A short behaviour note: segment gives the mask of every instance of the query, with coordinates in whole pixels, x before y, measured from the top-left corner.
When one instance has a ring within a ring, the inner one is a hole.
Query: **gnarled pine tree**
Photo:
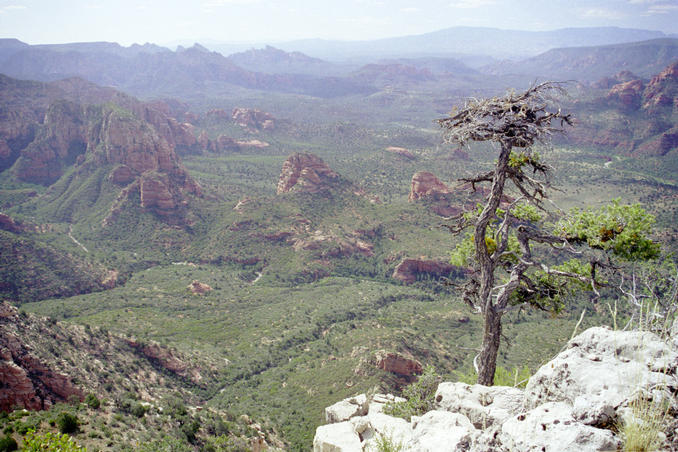
[[[535,143],[548,143],[553,133],[562,132],[565,125],[572,125],[571,117],[552,107],[555,97],[565,92],[560,83],[547,82],[536,85],[521,93],[510,92],[502,97],[467,101],[464,107],[438,122],[445,130],[445,140],[463,145],[471,141],[488,141],[498,145],[499,154],[493,170],[461,180],[472,185],[492,184],[483,206],[458,218],[457,224],[447,226],[456,234],[469,227],[472,231],[457,248],[453,258],[458,264],[471,265],[473,272],[464,286],[463,300],[484,317],[483,343],[477,361],[478,383],[492,386],[502,329],[502,316],[511,309],[526,303],[544,310],[559,310],[563,294],[575,288],[591,290],[596,293],[604,284],[595,277],[598,270],[614,268],[609,258],[614,254],[629,259],[655,257],[659,247],[647,237],[653,219],[638,206],[624,206],[614,203],[598,212],[583,210],[549,224],[545,220],[553,217],[553,210],[547,208],[550,169],[531,148]],[[599,251],[590,255],[583,253],[582,248]],[[550,248],[552,252],[542,253]]]

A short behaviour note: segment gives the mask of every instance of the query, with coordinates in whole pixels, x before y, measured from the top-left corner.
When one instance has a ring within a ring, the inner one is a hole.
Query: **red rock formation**
[[[659,74],[651,79],[644,91],[643,96],[643,108],[647,110],[652,110],[659,107],[673,107],[678,106],[678,60]]]
[[[451,193],[451,189],[443,183],[433,174],[429,172],[425,172],[421,171],[414,174],[412,178],[410,194],[408,198],[410,202],[426,197],[431,197],[434,199],[438,199],[445,194]]]
[[[627,70],[624,70],[615,75],[611,77],[605,77],[591,85],[595,88],[607,90],[618,84],[627,82],[639,79],[636,75],[631,72]]]
[[[140,184],[141,206],[146,209],[152,210],[161,215],[166,216],[172,215],[177,205],[173,195],[170,191],[169,177],[165,174],[152,171],[141,174]]]
[[[232,112],[232,119],[240,126],[252,131],[259,130],[267,130],[275,128],[275,118],[269,113],[255,109],[243,108],[235,108]]]
[[[191,380],[196,383],[200,381],[202,377],[198,369],[190,366],[172,352],[171,350],[156,343],[143,344],[129,339],[127,343],[140,354],[153,363],[156,363],[165,369],[175,374],[185,377],[190,377]]]
[[[35,231],[35,226],[28,226],[19,222],[18,222],[8,215],[0,213],[0,230],[5,230],[10,232],[19,233],[30,231]]]
[[[325,249],[321,254],[322,257],[346,257],[357,254],[369,257],[374,255],[372,243],[353,237],[340,238],[332,234],[322,234],[319,230],[311,236],[306,238],[298,238],[293,241],[293,246],[296,251],[305,250],[314,250]]]
[[[401,147],[390,146],[385,149],[385,151],[396,154],[405,158],[409,160],[413,160],[416,158],[414,154],[409,150]]]
[[[277,187],[278,194],[294,191],[301,191],[314,193],[327,188],[330,183],[338,178],[338,175],[333,171],[318,157],[312,154],[300,153],[296,153],[292,155],[283,163],[281,173]]]
[[[236,151],[240,149],[238,142],[234,139],[225,135],[220,135],[211,145],[211,151],[215,152]]]
[[[199,282],[200,281],[194,280],[193,280],[191,284],[187,287],[193,294],[198,295],[202,295],[211,291],[212,287],[207,284]]]
[[[608,99],[619,103],[622,108],[626,110],[635,110],[639,108],[641,104],[642,96],[645,87],[641,80],[635,80],[614,85],[607,94]]]
[[[231,118],[231,114],[230,116],[229,113],[222,109],[214,109],[207,111],[206,116],[209,118],[214,118],[222,120],[226,120]]]
[[[418,275],[426,275],[438,278],[448,276],[458,268],[452,265],[442,261],[406,258],[401,261],[395,269],[392,275],[393,278],[408,284],[416,281]]]
[[[74,396],[82,399],[84,395],[81,390],[76,387],[67,376],[54,371],[40,361],[14,334],[4,332],[0,337],[0,411],[9,411],[17,407],[33,410],[40,410],[49,408],[52,404],[58,401],[65,401]],[[0,308],[0,322],[17,322],[18,311],[6,303],[1,303]]]
[[[376,354],[376,367],[383,370],[397,375],[401,377],[407,377],[411,378],[422,373],[423,369],[422,364],[416,360],[409,358],[397,353],[382,351],[378,351]]]
[[[678,149],[678,127],[673,127],[673,128],[661,134],[656,138],[641,145],[634,151],[634,154],[639,155],[653,155],[658,156],[665,155],[674,149]]]
[[[129,184],[134,181],[137,175],[135,173],[129,166],[125,165],[119,165],[113,169],[109,175],[109,180],[114,183],[118,185],[125,186]]]

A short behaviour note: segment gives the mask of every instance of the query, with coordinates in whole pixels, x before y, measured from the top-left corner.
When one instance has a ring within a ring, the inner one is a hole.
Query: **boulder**
[[[514,387],[496,386],[470,385],[459,382],[454,383],[448,382],[443,382],[438,387],[435,397],[438,409],[465,415],[476,428],[481,429],[500,424],[508,418],[520,412],[523,406],[523,391]]]
[[[638,331],[614,331],[601,327],[593,327],[569,341],[566,349],[538,370],[530,379],[526,388],[526,401],[531,407],[551,401],[567,402],[573,406],[573,415],[575,419],[589,425],[606,427],[619,420],[621,413],[638,392],[648,392],[652,388],[663,388],[669,401],[670,391],[675,390],[677,385],[675,375],[678,364],[678,355],[668,344],[653,333]]]
[[[430,411],[419,417],[413,417],[411,421],[412,431],[411,440],[405,444],[405,450],[425,452],[455,452],[465,450],[469,450],[479,433],[466,416],[461,414],[435,410]]]
[[[199,282],[200,281],[194,280],[193,280],[191,284],[187,287],[193,294],[198,295],[202,295],[211,291],[212,287],[207,284]]]
[[[355,416],[362,416],[367,414],[367,399],[364,393],[357,396],[348,398],[334,404],[334,405],[325,408],[325,421],[330,424],[346,421]]]
[[[354,428],[354,424],[348,421],[322,426],[317,428],[313,443],[313,452],[362,452],[361,440]]]
[[[532,410],[512,417],[501,424],[498,440],[506,451],[537,452],[586,452],[619,450],[620,442],[610,430],[595,428],[576,421],[573,415],[571,405],[561,402],[548,402]]]

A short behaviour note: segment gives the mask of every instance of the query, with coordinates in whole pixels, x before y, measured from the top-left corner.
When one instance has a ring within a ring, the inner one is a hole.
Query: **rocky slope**
[[[0,142],[5,144],[6,152],[2,153],[4,169],[11,166],[11,172],[18,180],[37,184],[50,185],[57,181],[70,167],[75,166],[75,173],[70,184],[77,184],[101,168],[111,168],[109,179],[121,189],[120,203],[134,195],[139,195],[142,208],[179,223],[187,203],[186,195],[200,195],[200,188],[183,167],[176,152],[177,148],[189,150],[199,146],[191,125],[167,116],[170,106],[161,102],[146,104],[112,90],[98,87],[82,80],[70,80],[52,84],[27,83],[4,78],[0,88],[3,100],[0,104],[0,114],[8,119],[0,131]],[[16,96],[28,99],[18,112],[14,110]]]
[[[17,309],[6,303],[0,303],[0,411],[8,411],[17,407],[33,410],[47,409],[58,402],[63,402],[73,397],[81,399],[88,393],[94,393],[101,397],[113,397],[127,390],[134,391],[148,401],[156,400],[172,391],[183,391],[183,378],[202,385],[211,378],[211,370],[204,364],[200,365],[194,364],[175,352],[153,343],[142,343],[102,331],[58,323],[45,318],[19,313]],[[112,369],[125,369],[125,381],[116,382],[118,373]]]
[[[326,409],[326,420],[333,423],[318,428],[314,440],[314,452],[354,452],[370,450],[382,437],[406,451],[551,451],[596,451],[619,450],[623,439],[618,427],[624,423],[645,422],[639,406],[656,406],[658,416],[669,412],[656,450],[675,450],[678,442],[675,432],[677,403],[675,397],[678,356],[678,322],[672,330],[672,337],[665,341],[652,333],[635,331],[614,331],[604,328],[592,328],[573,338],[562,352],[542,367],[530,379],[525,390],[512,387],[492,387],[446,382],[440,384],[435,395],[435,409],[420,416],[413,416],[410,422],[383,414],[383,406],[390,398],[381,396],[368,400],[364,395],[342,401]]]
[[[675,151],[678,147],[678,59],[648,81],[634,77],[632,73],[622,72],[613,77],[600,80],[595,86],[603,88],[596,99],[575,106],[578,121],[575,128],[568,134],[568,140],[579,145],[592,146],[609,149],[628,155],[639,156],[663,156]]]

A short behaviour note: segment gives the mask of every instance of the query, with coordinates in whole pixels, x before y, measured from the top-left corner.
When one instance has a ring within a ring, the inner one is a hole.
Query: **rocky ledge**
[[[622,439],[617,426],[639,416],[634,404],[651,401],[664,407],[665,413],[677,413],[678,403],[674,395],[678,385],[676,370],[678,366],[678,324],[674,324],[671,338],[665,341],[651,332],[615,331],[600,327],[591,328],[569,341],[565,349],[531,377],[525,390],[512,387],[471,385],[460,383],[445,382],[440,384],[435,395],[436,408],[420,416],[413,416],[410,422],[383,414],[383,404],[394,396],[376,396],[369,400],[364,394],[348,399],[327,408],[325,414],[328,424],[317,428],[313,447],[315,452],[353,452],[375,450],[377,441],[384,437],[403,451],[497,451],[571,451],[575,452],[620,450]],[[660,435],[661,444],[657,450],[678,450],[674,418],[672,427]]]

